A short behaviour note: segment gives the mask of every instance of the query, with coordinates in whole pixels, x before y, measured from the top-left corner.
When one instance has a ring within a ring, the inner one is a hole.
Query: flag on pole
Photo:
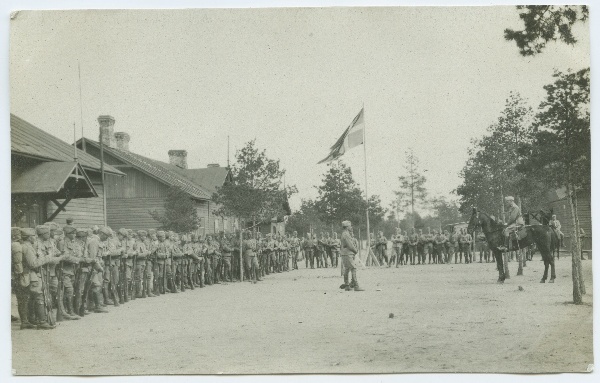
[[[329,155],[324,159],[317,163],[319,164],[334,161],[343,155],[348,150],[364,143],[363,141],[365,124],[364,121],[364,107],[354,119],[348,128],[344,132],[342,135],[330,149]]]

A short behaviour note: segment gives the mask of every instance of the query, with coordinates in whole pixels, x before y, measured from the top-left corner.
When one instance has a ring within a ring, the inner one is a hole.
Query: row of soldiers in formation
[[[471,263],[475,261],[474,251],[479,251],[479,262],[495,262],[495,258],[489,247],[484,234],[479,232],[475,241],[465,228],[453,232],[438,230],[429,230],[425,234],[422,229],[412,229],[409,236],[406,231],[402,232],[399,227],[391,238],[392,246],[391,256],[388,256],[388,240],[380,230],[377,239],[371,233],[371,242],[380,265],[387,263],[389,268],[395,263],[396,267],[410,263],[411,265],[428,263],[439,264],[450,263],[454,257],[454,263],[463,262],[463,255],[465,263]]]
[[[17,298],[18,310],[21,322],[21,329],[53,329],[56,321],[79,319],[92,312],[107,313],[106,305],[118,306],[136,298],[156,297],[168,293],[177,293],[207,285],[219,284],[223,280],[234,281],[234,275],[239,275],[239,268],[244,266],[246,279],[256,283],[264,275],[296,269],[301,240],[294,235],[269,234],[264,237],[246,231],[240,245],[240,238],[236,235],[222,233],[216,238],[157,230],[134,230],[120,229],[115,232],[108,227],[80,228],[68,225],[61,228],[53,221],[34,228],[11,228],[12,286]],[[240,248],[244,256],[244,264],[240,266]]]

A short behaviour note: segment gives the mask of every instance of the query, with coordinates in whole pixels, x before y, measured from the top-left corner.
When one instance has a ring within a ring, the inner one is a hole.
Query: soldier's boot
[[[21,323],[20,328],[21,330],[26,329],[33,329],[36,327],[31,323],[29,321],[29,305],[19,305],[18,308],[19,316]]]
[[[119,296],[118,292],[117,291],[116,286],[112,286],[112,283],[109,292],[110,292],[109,297],[112,295],[112,301],[115,307],[117,307],[121,304],[123,303],[122,300],[122,296]]]
[[[354,291],[364,291],[364,289],[360,288],[359,284],[356,277],[356,271],[355,269],[351,271],[352,275],[352,282],[354,286]]]
[[[199,286],[200,288],[204,288],[205,286],[204,282],[204,278],[203,274],[199,274],[198,281],[199,279]]]
[[[112,299],[110,299],[110,295],[109,291],[108,286],[107,284],[103,284],[102,291],[104,305],[114,305],[114,303]]]
[[[125,303],[130,301],[130,293],[129,288],[131,283],[129,280],[125,279],[124,283],[123,300]]]
[[[340,289],[346,289],[348,286],[348,275],[344,275],[344,282],[341,286],[340,284]]]
[[[146,287],[145,285],[144,291],[144,295],[148,297],[155,297],[158,295],[153,294],[152,289],[152,287],[153,285],[151,280],[147,280]]]
[[[173,293],[177,293],[181,292],[177,289],[177,287],[173,278],[171,277],[170,279],[171,291],[169,292]]]
[[[185,277],[182,277],[181,279],[180,288],[181,292],[185,292],[185,285],[186,285],[185,281]]]
[[[136,282],[135,280],[135,291],[134,293],[136,298],[146,298],[145,289],[142,288],[142,282],[141,280],[137,280]]]
[[[46,311],[44,303],[39,303],[37,304],[36,305],[36,314],[37,316],[40,320],[37,325],[37,329],[39,330],[43,330],[54,329],[56,325],[51,325],[47,322]]]
[[[72,320],[77,320],[81,318],[78,314],[77,316],[75,309],[74,311],[73,300],[75,299],[71,296],[68,296],[65,302],[67,306],[67,311],[66,313],[70,316]]]
[[[108,313],[108,311],[106,308],[102,307],[100,303],[101,297],[101,292],[99,291],[94,291],[93,294],[93,298],[96,305],[95,309],[94,310],[95,313]]]

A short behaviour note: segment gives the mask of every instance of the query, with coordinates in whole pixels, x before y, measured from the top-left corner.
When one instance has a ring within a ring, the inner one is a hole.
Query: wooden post
[[[243,219],[239,218],[240,242],[240,282],[243,282],[243,239],[242,220]]]

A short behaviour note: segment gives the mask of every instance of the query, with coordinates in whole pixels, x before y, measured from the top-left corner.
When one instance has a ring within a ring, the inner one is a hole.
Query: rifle
[[[63,305],[64,291],[63,268],[63,263],[64,262],[60,261],[56,268],[56,275],[58,280],[57,303],[57,308],[56,321],[63,321],[63,311],[62,309]]]
[[[136,270],[137,260],[137,251],[134,255],[133,262],[132,273],[135,274],[137,269]],[[132,293],[132,300],[135,300],[136,298],[135,283],[133,283],[131,287]],[[142,278],[143,280],[143,275]]]
[[[55,325],[55,321],[53,315],[52,302],[50,296],[49,287],[47,282],[49,274],[48,266],[47,264],[42,267],[41,273],[42,277],[42,290],[44,305],[46,312],[48,324]]]
[[[92,282],[93,273],[97,272],[93,269],[93,264],[90,264],[90,270],[84,283],[84,287],[83,294],[81,300],[81,306],[75,309],[77,309],[78,310],[79,316],[83,317],[85,314],[85,307],[91,286]]]
[[[127,295],[128,291],[127,292],[126,270],[126,262],[124,257],[123,259],[123,254],[122,252],[120,259],[119,285],[120,287],[119,297],[120,301],[119,303],[123,304],[127,299]]]

